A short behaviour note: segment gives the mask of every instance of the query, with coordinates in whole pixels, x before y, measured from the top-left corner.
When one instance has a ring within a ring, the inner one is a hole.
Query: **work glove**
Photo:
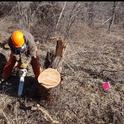
[[[0,48],[6,49],[6,50],[10,49],[10,48],[8,44],[0,43]]]
[[[22,63],[20,66],[21,69],[26,69],[28,67],[28,63]]]

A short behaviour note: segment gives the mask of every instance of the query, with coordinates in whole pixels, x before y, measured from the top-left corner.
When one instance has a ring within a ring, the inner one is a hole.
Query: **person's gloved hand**
[[[0,48],[6,49],[6,50],[10,49],[10,48],[8,44],[0,43]]]
[[[28,63],[22,63],[20,66],[20,68],[25,69],[28,67]]]

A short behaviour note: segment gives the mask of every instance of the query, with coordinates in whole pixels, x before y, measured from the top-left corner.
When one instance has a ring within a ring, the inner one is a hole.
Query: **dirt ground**
[[[73,32],[73,38],[68,40],[68,45],[63,65],[63,70],[61,74],[62,80],[60,85],[50,90],[50,94],[43,88],[41,88],[42,95],[38,93],[38,84],[34,77],[31,67],[30,67],[28,75],[25,82],[24,96],[20,99],[17,95],[18,82],[18,78],[13,76],[10,78],[6,84],[0,85],[0,124],[51,124],[55,123],[64,124],[124,124],[124,60],[124,38],[122,33],[112,32],[110,35],[105,32],[101,32],[98,30],[92,30],[87,27],[80,29],[84,31],[79,37],[79,32]],[[48,49],[54,49],[54,43],[48,42],[47,44],[43,43],[39,45],[40,50],[41,62],[42,67],[45,60],[46,53]],[[1,62],[0,67],[0,71],[7,60],[9,54],[9,50],[5,50],[1,49],[0,56],[0,60]],[[9,27],[9,23],[6,23],[6,29],[4,28],[5,24],[0,27],[1,40],[5,38],[11,32]],[[109,81],[111,85],[111,88],[109,92],[103,92],[101,85],[103,81]],[[40,105],[40,109],[36,109],[38,105]]]

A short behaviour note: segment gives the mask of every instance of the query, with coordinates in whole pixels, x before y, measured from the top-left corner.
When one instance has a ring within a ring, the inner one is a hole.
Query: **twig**
[[[11,124],[8,117],[6,115],[2,109],[2,112],[8,123],[9,124]]]
[[[101,24],[103,25],[109,21],[112,17],[111,17],[104,22]]]
[[[16,102],[15,111],[14,109],[15,113],[14,111],[15,115],[15,120],[17,124],[18,122],[18,116],[17,118],[18,112],[18,108],[17,110],[18,106],[18,102]]]
[[[5,100],[4,101],[2,97],[1,96],[1,100],[4,104],[3,110],[2,108],[0,111],[1,111],[3,115],[6,119],[8,123],[8,124],[12,124],[12,121],[14,124],[13,120],[8,117],[7,116],[4,111],[5,106],[6,104]],[[5,97],[6,100],[7,97]]]
[[[59,121],[54,120],[46,109],[45,111],[45,108],[44,108],[38,104],[37,105],[36,107],[32,107],[31,110],[39,110],[45,115],[45,119],[48,120],[49,120],[53,123],[51,124],[59,124]]]
[[[58,20],[57,24],[56,25],[56,29],[57,29],[59,22],[61,18],[66,5],[66,2],[65,2],[61,12],[59,17]]]

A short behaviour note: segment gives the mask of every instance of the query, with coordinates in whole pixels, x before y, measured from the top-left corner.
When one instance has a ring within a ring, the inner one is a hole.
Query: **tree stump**
[[[58,72],[61,73],[63,64],[63,60],[66,46],[66,43],[61,37],[57,38],[53,37],[55,38],[51,38],[51,40],[55,40],[56,44],[56,47],[55,52],[53,49],[52,51],[48,50],[45,60],[44,67],[44,69],[50,68],[57,69]],[[51,99],[54,98],[50,95],[55,93],[54,92],[57,90],[53,91],[55,90],[53,88],[49,88],[47,87],[46,89],[45,84],[43,87],[43,85],[39,83],[40,84],[39,87],[39,94],[41,94],[42,96],[43,92],[43,88],[45,92],[46,91],[45,95],[46,94],[47,94],[45,98],[46,100],[51,101]],[[60,91],[59,89],[58,92]],[[41,89],[42,87],[42,91]]]
[[[56,40],[56,49],[54,54],[54,51],[48,51],[46,56],[45,65],[46,68],[52,68],[57,69],[61,74],[63,63],[63,58],[66,56],[64,56],[67,44],[68,43],[64,41],[62,37],[55,37],[51,38]]]

